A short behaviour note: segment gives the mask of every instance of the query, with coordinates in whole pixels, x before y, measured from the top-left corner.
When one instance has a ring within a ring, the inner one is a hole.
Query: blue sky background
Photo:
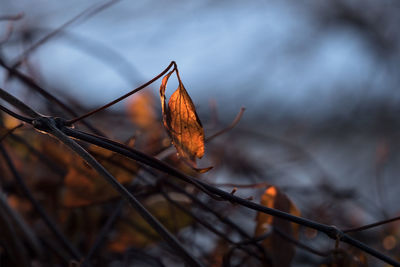
[[[119,66],[125,73],[123,78],[115,70],[119,63],[106,64],[78,49],[73,40],[60,36],[46,43],[30,57],[32,63],[38,66],[43,80],[54,86],[61,81],[70,95],[84,98],[89,105],[99,105],[124,93],[156,75],[173,60],[177,62],[186,88],[200,110],[207,111],[210,99],[214,99],[221,110],[229,114],[236,111],[242,106],[247,107],[247,116],[267,116],[279,118],[291,114],[302,117],[323,117],[327,114],[332,113],[345,116],[360,104],[378,101],[384,102],[390,106],[399,104],[396,73],[396,58],[377,55],[369,37],[357,28],[344,24],[333,22],[332,2],[317,3],[310,1],[253,1],[245,3],[241,1],[139,1],[120,1],[97,15],[67,28],[67,32],[84,40],[96,43],[91,49],[97,49],[97,44],[107,47],[132,66]],[[14,25],[16,29],[33,28],[55,29],[86,8],[94,5],[92,1],[3,1],[1,13],[25,12],[25,18]],[[373,1],[365,1],[359,9],[362,16],[369,18],[379,5]],[[19,52],[9,48],[9,60]],[[159,82],[152,88],[157,95]],[[388,28],[385,36],[390,35],[394,29]],[[171,89],[176,86],[171,82]],[[388,5],[391,1],[383,1]]]

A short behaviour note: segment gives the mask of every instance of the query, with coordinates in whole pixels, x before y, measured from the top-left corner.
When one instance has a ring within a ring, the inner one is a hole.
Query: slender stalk
[[[32,119],[26,117],[18,114],[1,105],[0,106],[0,110],[4,111],[6,113],[11,116],[20,120],[27,123],[31,123],[32,121]]]
[[[354,239],[334,226],[330,226],[274,209],[254,203],[246,199],[241,198],[201,181],[184,174],[171,166],[157,159],[119,143],[105,138],[89,134],[65,127],[69,123],[61,119],[55,119],[41,116],[34,120],[33,124],[36,129],[52,134],[82,157],[117,190],[123,197],[127,199],[130,203],[141,215],[180,255],[187,262],[194,266],[201,266],[201,264],[183,248],[175,238],[154,218],[128,190],[124,187],[101,165],[85,150],[74,141],[67,136],[69,136],[107,149],[113,151],[156,169],[193,185],[212,197],[238,204],[248,208],[299,224],[322,232],[332,239],[344,242],[356,247],[373,256],[394,266],[400,266],[400,263],[393,259]]]
[[[52,233],[56,236],[59,242],[70,255],[74,259],[78,260],[83,257],[77,250],[67,239],[62,233],[57,226],[44,209],[36,199],[15,167],[11,159],[3,145],[0,144],[0,151],[7,164],[8,167],[17,183],[20,187],[23,192],[32,204],[34,208],[38,213]]]
[[[125,199],[121,199],[117,204],[113,211],[113,212],[101,229],[99,234],[97,234],[96,239],[94,243],[90,249],[87,255],[84,259],[81,265],[81,267],[87,267],[90,262],[93,256],[102,245],[105,239],[105,238],[110,231],[117,218],[122,210],[123,207],[125,203]]]
[[[4,134],[0,136],[0,143],[7,137],[12,134],[15,130],[23,126],[23,123],[21,123],[17,125],[12,128],[7,130]]]
[[[396,221],[400,220],[400,216],[398,216],[393,218],[381,221],[370,224],[355,228],[347,229],[342,232],[346,233],[362,231],[368,229],[369,229],[382,225],[390,223]]]
[[[18,109],[22,112],[31,117],[31,118],[35,118],[40,116],[40,114],[35,111],[28,106],[24,103],[6,91],[4,89],[0,88],[0,98],[1,98],[6,101],[10,104]]]
[[[211,141],[213,139],[229,131],[235,127],[238,124],[242,117],[245,110],[245,109],[246,108],[242,107],[237,115],[231,124],[227,127],[205,138],[205,142]]]
[[[193,183],[194,178],[192,178],[182,173],[178,170],[167,164],[131,148],[110,140],[106,141],[104,138],[98,137],[65,127],[61,130],[66,134],[70,136],[121,154],[165,173],[173,176],[179,179],[192,184],[198,187],[198,183],[209,192],[223,199],[232,203],[236,203],[251,209],[261,212],[283,219],[317,230],[324,233],[332,239],[339,240],[352,245],[394,266],[400,266],[400,263],[393,259],[371,248],[347,235],[334,226],[330,226],[307,219],[274,209],[269,208],[239,197],[219,189],[199,180]]]
[[[183,212],[190,216],[194,219],[200,224],[213,233],[217,236],[231,244],[239,246],[237,247],[242,250],[248,254],[260,260],[262,260],[262,258],[258,255],[251,251],[247,248],[238,244],[229,238],[225,233],[220,231],[217,229],[210,223],[196,215],[196,214],[185,207],[178,202],[169,197],[165,190],[161,189],[161,193],[165,199]]]
[[[53,172],[58,175],[62,177],[66,174],[66,170],[59,165],[59,163],[53,160],[38,150],[21,137],[11,132],[10,137],[11,139],[16,142],[23,145],[24,146],[28,149],[28,151],[38,158],[41,162]]]
[[[5,194],[0,190],[0,243],[4,248],[6,245],[6,253],[8,254],[10,262],[7,260],[6,262],[15,264],[13,265],[20,267],[26,266],[30,266],[30,260],[28,254],[24,245],[19,237],[15,228],[15,221],[13,224],[13,210],[8,204]]]
[[[19,56],[17,58],[12,65],[11,69],[12,68],[14,69],[20,65],[27,56],[39,47],[49,40],[54,37],[60,32],[64,29],[77,21],[85,16],[86,16],[86,20],[87,19],[98,13],[113,4],[119,1],[120,0],[111,0],[93,7],[93,6],[90,7],[81,12],[77,15],[54,30],[39,40],[31,46],[26,50]],[[19,19],[19,17],[16,18]]]
[[[18,20],[22,18],[23,18],[24,14],[22,13],[17,13],[19,14],[8,15],[4,15],[0,16],[0,21],[5,20],[9,20],[13,21]]]
[[[167,73],[169,69],[173,66],[176,68],[176,64],[173,60],[168,66],[166,69],[165,69],[159,74],[149,81],[145,83],[131,91],[124,95],[114,100],[103,106],[89,112],[83,115],[73,119],[67,120],[67,124],[71,125],[76,122],[88,117],[109,107],[119,102],[137,92],[145,88],[160,78],[166,73]]]
[[[191,266],[203,266],[200,262],[193,257],[179,242],[150,212],[148,212],[146,208],[123,186],[92,156],[77,143],[71,139],[58,129],[55,122],[47,118],[43,118],[38,124],[42,124],[39,129],[42,130],[41,126],[48,127],[46,130],[62,142],[76,153],[98,172],[102,176],[121,194],[142,217],[157,233],[178,253],[185,262]]]
[[[78,116],[78,114],[73,110],[65,103],[56,97],[40,86],[31,78],[16,69],[14,69],[6,65],[0,56],[0,66],[1,66],[7,70],[10,74],[16,76],[20,81],[40,94],[46,99],[52,103],[54,103],[68,113],[73,116]],[[86,121],[82,121],[83,126],[84,125],[90,130],[94,133],[100,135],[105,136],[101,131],[97,129],[88,122]],[[33,119],[37,116],[32,116]],[[1,96],[3,94],[0,94],[0,98]]]
[[[281,237],[289,242],[293,243],[294,245],[311,253],[322,257],[328,257],[330,253],[322,252],[310,247],[295,239],[291,236],[289,235],[277,228],[274,228],[273,231],[279,235]]]

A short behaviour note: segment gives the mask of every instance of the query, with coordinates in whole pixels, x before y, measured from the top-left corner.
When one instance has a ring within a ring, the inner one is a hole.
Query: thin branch
[[[4,100],[22,112],[27,115],[31,117],[31,118],[35,118],[40,116],[40,114],[33,110],[28,106],[24,103],[6,91],[4,89],[0,88],[0,98]]]
[[[102,42],[92,39],[88,38],[88,36],[84,36],[71,32],[65,30],[61,30],[60,33],[62,37],[68,44],[77,49],[85,53],[85,55],[89,55],[110,67],[124,79],[129,84],[133,84],[139,81],[139,76],[141,80],[143,79],[140,73],[133,64],[117,51],[111,47],[102,43]],[[37,27],[27,29],[30,33],[37,34],[37,32],[49,31],[49,28]]]
[[[276,227],[272,230],[276,233],[282,238],[292,243],[296,246],[309,252],[316,255],[323,257],[327,257],[331,254],[329,253],[322,252],[310,247],[299,241],[288,235]]]
[[[28,244],[29,244],[32,249],[39,257],[43,255],[43,250],[41,245],[36,234],[35,234],[30,226],[25,220],[19,212],[11,207],[7,204],[2,202],[3,208],[5,208],[13,222],[13,224],[17,226],[19,230],[18,233],[23,235],[21,236],[28,242],[24,242]],[[4,194],[3,201],[6,200]]]
[[[271,184],[264,182],[260,182],[262,183],[243,184],[227,183],[221,183],[215,184],[217,183],[211,184],[217,187],[224,187],[249,188],[253,188],[251,189],[258,188],[265,188],[270,186]]]
[[[187,191],[183,189],[179,186],[174,183],[169,181],[165,179],[164,178],[163,183],[171,187],[178,192],[188,197],[197,205],[203,209],[217,217],[219,220],[237,231],[240,234],[244,237],[249,238],[250,238],[250,235],[248,234],[240,227],[235,223],[228,218],[224,216],[220,213],[214,210],[208,205],[207,205],[201,201],[192,194],[188,193]]]
[[[395,266],[400,266],[400,263],[389,257],[371,248],[347,235],[334,226],[330,226],[307,219],[299,217],[277,210],[266,207],[236,196],[212,186],[202,181],[198,180],[193,184],[194,179],[182,173],[178,170],[167,164],[131,148],[110,140],[107,141],[103,138],[91,135],[72,129],[64,127],[61,131],[70,136],[121,154],[133,159],[141,163],[152,167],[186,182],[195,185],[197,188],[199,184],[209,192],[218,196],[227,201],[239,204],[248,208],[290,221],[322,232],[332,239],[341,241],[352,245],[379,259]]]
[[[41,131],[44,126],[47,132],[53,135],[76,153],[83,159],[111,184],[131,205],[152,228],[178,253],[185,262],[191,266],[202,266],[202,264],[191,255],[179,242],[150,212],[148,212],[146,208],[123,186],[92,156],[77,143],[71,139],[58,129],[56,123],[48,118],[42,117],[38,124],[42,124],[38,127]]]
[[[185,260],[195,266],[201,266],[201,264],[188,253],[179,243],[137,200],[132,194],[128,191],[101,165],[89,154],[73,140],[66,136],[70,136],[116,152],[182,180],[195,186],[213,198],[217,197],[224,200],[244,206],[250,209],[265,213],[276,217],[309,227],[324,233],[332,239],[344,242],[356,247],[373,256],[395,266],[400,266],[400,263],[389,257],[354,239],[334,226],[330,226],[274,209],[254,203],[246,199],[241,198],[196,179],[185,174],[165,163],[136,150],[111,140],[97,136],[92,135],[65,127],[67,125],[67,121],[60,119],[55,119],[41,116],[35,119],[33,124],[37,130],[48,132],[53,135],[76,152],[83,158],[124,196],[137,210],[168,243],[178,251]]]
[[[11,219],[15,215],[14,212],[8,204],[5,194],[0,190],[0,242],[2,243],[6,241],[5,245],[7,245],[7,249],[6,253],[8,253],[10,257],[10,261],[16,265],[14,266],[30,266],[30,263],[27,252],[21,240],[18,236]]]
[[[245,109],[246,108],[242,107],[237,115],[231,124],[227,127],[211,135],[206,138],[205,137],[205,142],[211,141],[213,139],[229,131],[235,127],[238,124],[242,117],[245,110]]]
[[[15,76],[22,82],[30,88],[31,88],[40,94],[46,99],[52,103],[56,104],[61,108],[68,113],[73,116],[78,116],[78,114],[74,111],[65,103],[56,97],[40,86],[30,77],[24,74],[18,70],[10,67],[6,65],[2,58],[0,56],[0,66],[1,66],[7,70],[10,74]],[[86,121],[82,121],[83,126],[84,125],[94,133],[104,136],[104,135],[101,131],[97,129],[88,122]]]
[[[19,56],[17,58],[12,65],[11,69],[14,69],[20,65],[27,56],[39,47],[49,40],[55,36],[64,29],[80,19],[85,16],[87,17],[84,19],[87,19],[98,13],[106,8],[119,1],[120,0],[112,0],[96,6],[92,6],[86,9],[53,31],[42,38],[26,50]]]
[[[76,122],[83,119],[88,117],[109,107],[119,102],[137,92],[145,88],[160,78],[166,73],[167,73],[170,68],[174,66],[175,70],[176,68],[176,64],[173,60],[168,66],[166,69],[165,69],[159,74],[149,81],[145,83],[131,91],[124,95],[114,100],[103,106],[89,112],[81,116],[67,121],[67,124],[71,125]]]
[[[231,244],[239,246],[237,247],[242,250],[248,254],[260,260],[262,260],[262,258],[245,247],[238,244],[232,240],[224,233],[215,228],[214,226],[205,220],[204,220],[178,202],[169,197],[165,190],[161,189],[160,192],[166,200],[172,204],[183,212],[190,216],[198,223],[202,225],[207,229],[222,239]]]
[[[18,114],[1,105],[0,106],[0,110],[4,111],[4,112],[13,117],[27,123],[32,123],[32,119],[26,117]]]
[[[11,22],[9,22],[7,26],[6,32],[5,32],[3,37],[1,37],[0,42],[0,46],[1,46],[7,42],[10,38],[13,32],[13,23]]]
[[[372,228],[382,225],[390,223],[396,221],[400,220],[400,216],[398,216],[393,218],[381,221],[370,224],[355,228],[348,229],[343,231],[345,233],[356,232],[361,231]]]
[[[0,143],[7,137],[12,134],[15,130],[23,126],[25,124],[21,123],[15,126],[10,129],[7,130],[4,134],[0,136]]]
[[[9,20],[13,21],[22,19],[24,15],[24,13],[17,13],[19,14],[7,15],[1,15],[0,17],[0,21],[6,20],[11,21]]]
[[[93,245],[92,246],[83,261],[81,265],[81,267],[87,267],[90,262],[92,258],[97,251],[103,244],[105,238],[110,231],[116,220],[121,212],[123,207],[125,203],[125,199],[121,199],[114,208],[113,212],[112,212],[111,216],[109,216],[106,222],[97,235]]]
[[[72,257],[78,260],[83,257],[76,249],[67,239],[58,228],[56,224],[49,216],[42,206],[36,199],[15,167],[11,159],[8,154],[3,145],[0,144],[0,151],[7,164],[8,167],[17,183],[20,187],[24,194],[29,200],[32,204],[34,208],[38,213],[45,223],[50,230],[58,240],[63,247],[67,250]]]
[[[57,174],[62,177],[66,174],[66,170],[60,167],[58,163],[47,156],[30,144],[25,140],[21,137],[11,132],[10,137],[13,141],[14,141],[26,147],[30,153],[31,153],[35,156],[54,173]]]

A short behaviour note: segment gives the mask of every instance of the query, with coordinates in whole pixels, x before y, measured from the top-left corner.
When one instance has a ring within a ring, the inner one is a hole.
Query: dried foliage
[[[7,86],[1,90],[0,151],[0,266],[11,266],[176,266],[184,261],[187,266],[319,266],[375,266],[379,260],[398,266],[400,242],[399,217],[391,217],[363,227],[362,216],[370,206],[361,201],[357,191],[339,189],[332,184],[333,180],[305,149],[278,137],[265,136],[255,149],[236,140],[260,138],[250,129],[241,129],[242,134],[239,139],[234,130],[243,113],[242,109],[232,124],[225,128],[222,124],[212,125],[208,121],[203,128],[194,103],[184,86],[175,61],[148,82],[100,108],[90,110],[81,99],[59,97],[40,80],[40,75],[24,74],[27,68],[33,64],[28,55],[77,19],[88,18],[116,1],[111,1],[87,10],[51,33],[38,40],[13,62],[0,53],[0,64],[6,74],[7,82],[16,81],[18,86],[32,94],[28,99],[13,93]],[[292,183],[288,187],[279,181],[287,175],[274,167],[279,153],[285,154],[288,163],[298,163],[312,166],[310,173],[318,171],[324,178],[312,187]],[[375,163],[377,176],[382,173],[391,156],[392,149],[386,140],[377,144]],[[166,92],[168,80],[175,72],[179,85],[167,102]],[[280,151],[271,157],[254,154],[261,142],[268,149]],[[132,95],[124,112],[106,109]],[[150,86],[161,78],[160,93],[161,108]],[[0,18],[9,22],[24,18],[20,15],[7,15]],[[201,163],[214,166],[213,171],[207,172],[212,168],[197,168],[197,162],[204,156]],[[52,116],[44,116],[29,107],[39,106],[41,112]],[[204,145],[210,143],[206,154]]]

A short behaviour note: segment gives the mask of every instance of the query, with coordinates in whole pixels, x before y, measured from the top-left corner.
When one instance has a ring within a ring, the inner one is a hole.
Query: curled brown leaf
[[[193,103],[183,84],[180,79],[179,74],[175,68],[174,70],[170,72],[163,78],[160,90],[161,106],[162,104],[163,122],[165,127],[173,143],[177,150],[179,157],[181,158],[191,166],[196,169],[196,158],[201,158],[204,154],[204,130],[197,114]],[[168,102],[168,106],[167,107],[165,92],[168,80],[174,71],[176,71],[179,83],[179,86],[171,96]],[[199,171],[203,171],[202,169],[198,169]],[[209,168],[203,169],[208,170]]]

